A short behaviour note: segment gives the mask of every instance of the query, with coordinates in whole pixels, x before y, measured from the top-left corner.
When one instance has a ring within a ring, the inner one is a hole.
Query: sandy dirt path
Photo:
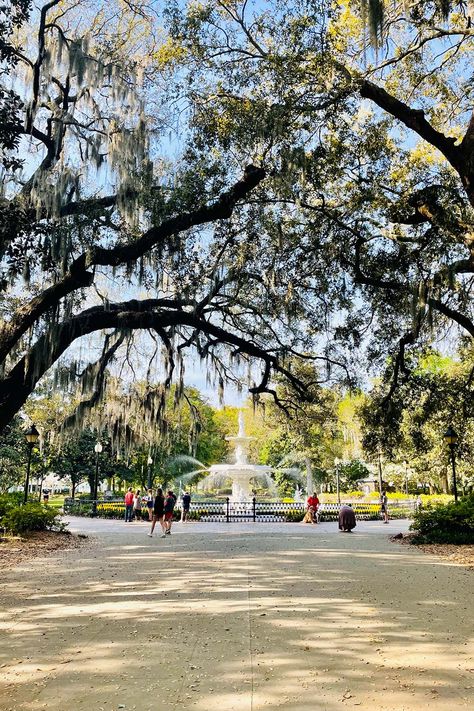
[[[392,522],[389,529],[378,522],[359,525],[354,534],[338,534],[334,523],[310,527],[296,524],[177,524],[170,539],[148,538],[146,524],[74,519],[71,526],[96,536],[91,548],[67,551],[46,559],[37,559],[2,574],[1,671],[1,711],[75,711],[150,710],[247,711],[282,709],[293,711],[356,709],[388,711],[453,711],[474,706],[473,571],[388,541],[388,534],[407,529],[405,522]]]

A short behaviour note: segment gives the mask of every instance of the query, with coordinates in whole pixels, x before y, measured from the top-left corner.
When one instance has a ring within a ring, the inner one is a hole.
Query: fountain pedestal
[[[263,465],[255,465],[248,462],[248,452],[250,443],[254,438],[246,435],[245,431],[242,410],[239,413],[239,428],[237,436],[225,437],[229,442],[233,443],[235,450],[235,464],[219,464],[210,466],[209,475],[205,481],[209,484],[212,480],[223,479],[231,479],[232,483],[232,494],[230,498],[232,502],[247,502],[251,501],[253,497],[252,486],[252,480],[258,479],[263,480],[267,487],[273,490],[275,489],[275,485],[271,475],[271,467]]]

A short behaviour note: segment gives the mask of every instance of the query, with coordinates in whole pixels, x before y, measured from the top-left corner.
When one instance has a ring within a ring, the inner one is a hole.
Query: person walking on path
[[[149,519],[150,523],[153,519],[153,492],[151,488],[150,488],[145,498],[148,512]]]
[[[170,490],[167,494],[164,504],[164,522],[165,530],[164,535],[170,535],[174,509],[176,501],[176,498],[173,492]]]
[[[384,520],[383,523],[388,525],[389,521],[388,508],[388,501],[387,496],[385,491],[384,490],[381,494],[381,500],[380,498],[381,508],[381,512],[383,516]]]
[[[188,518],[189,514],[191,499],[191,495],[187,492],[185,491],[182,496],[182,513],[181,520],[182,522],[186,522]]]
[[[133,510],[134,516],[138,521],[141,520],[142,505],[142,501],[141,497],[140,490],[137,490],[134,496],[133,501]]]
[[[164,514],[164,504],[165,502],[162,489],[158,487],[154,501],[153,510],[153,517],[151,529],[147,536],[152,537],[157,521],[160,525],[162,530],[162,537],[165,537]]]
[[[342,505],[339,511],[339,516],[338,520],[339,524],[339,530],[343,532],[351,532],[356,525],[356,520],[354,511],[350,505]]]
[[[127,492],[124,497],[125,509],[125,522],[131,522],[133,519],[133,507],[134,495],[131,487],[129,487]]]

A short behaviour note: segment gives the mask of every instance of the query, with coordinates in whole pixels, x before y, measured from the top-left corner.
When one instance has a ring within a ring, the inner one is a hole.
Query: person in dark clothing
[[[176,497],[172,491],[170,490],[167,495],[164,505],[164,535],[171,535],[171,528],[173,517],[173,513],[176,501]]]
[[[351,532],[356,525],[355,513],[350,505],[344,505],[340,508],[339,515],[339,529],[344,532]]]
[[[384,490],[381,494],[380,502],[381,506],[381,513],[384,519],[383,523],[386,524],[390,523],[389,522],[388,507],[388,501],[387,496],[385,491]]]
[[[185,491],[182,496],[182,515],[181,520],[182,522],[186,522],[188,518],[190,507],[191,499],[191,495]]]
[[[157,521],[159,522],[162,530],[162,538],[165,534],[164,517],[164,504],[165,502],[162,489],[158,487],[154,501],[153,510],[153,516],[151,530],[148,536],[152,537]]]

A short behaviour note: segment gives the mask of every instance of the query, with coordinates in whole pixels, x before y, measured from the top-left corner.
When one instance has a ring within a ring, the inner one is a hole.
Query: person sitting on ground
[[[318,523],[318,515],[317,515],[319,507],[319,499],[316,492],[312,492],[314,493],[307,499],[307,514],[311,515],[308,517],[308,521],[306,521],[306,515],[304,521],[307,522],[314,523]]]
[[[189,514],[191,500],[191,496],[189,493],[185,491],[182,496],[182,515],[181,520],[182,522],[186,522],[188,518]]]
[[[387,496],[385,491],[384,490],[381,494],[380,502],[381,504],[381,512],[384,519],[383,523],[386,524],[390,523],[389,522],[388,507],[388,501]]]
[[[351,532],[356,525],[356,521],[355,514],[351,506],[352,505],[342,505],[339,511],[339,519],[338,517],[339,527],[340,531],[345,532]]]
[[[164,526],[165,528],[164,535],[171,535],[171,528],[173,517],[173,513],[176,501],[176,497],[170,489],[167,493],[167,496],[164,503]]]
[[[162,537],[166,536],[165,535],[164,516],[164,498],[162,489],[158,487],[154,501],[153,510],[153,517],[151,529],[150,533],[148,533],[148,536],[152,537],[157,521],[160,525],[162,530]]]

